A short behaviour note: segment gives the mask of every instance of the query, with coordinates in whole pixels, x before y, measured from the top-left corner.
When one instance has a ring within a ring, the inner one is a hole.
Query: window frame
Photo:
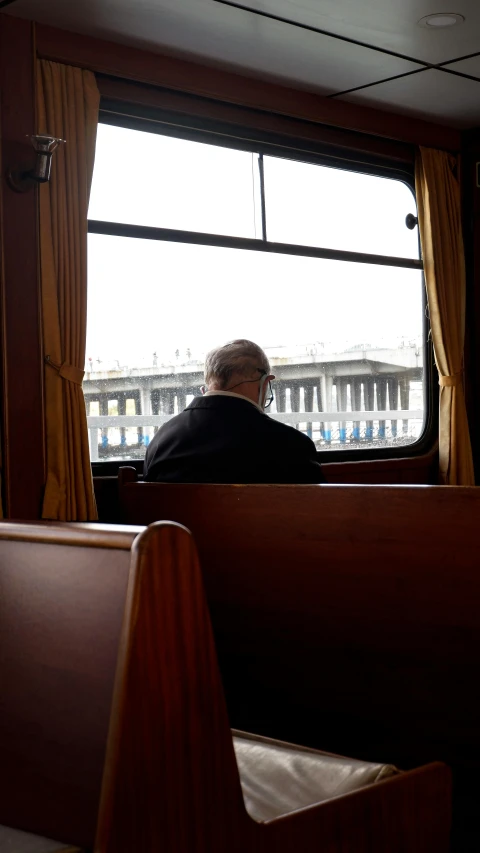
[[[120,101],[102,96],[98,122],[116,126],[240,150],[322,166],[398,180],[409,186],[415,201],[414,157],[413,148],[411,162],[400,162],[396,159],[370,152],[361,145],[364,134],[351,132],[345,133],[348,145],[334,145],[322,141],[322,128],[318,125],[318,142],[296,138],[294,146],[292,137],[253,128],[161,108]],[[409,445],[396,447],[319,450],[319,462],[376,461],[420,456],[433,450],[438,439],[438,388],[434,380],[435,367],[431,340],[425,281],[423,276],[423,362],[424,366],[423,389],[425,419],[422,434],[418,440]],[[176,235],[175,241],[262,251],[270,251],[269,244],[260,238],[241,238],[171,229],[106,222],[88,219],[88,233],[158,239],[158,232],[165,232],[165,236],[160,239],[167,240],[168,232]],[[382,264],[381,258],[390,258],[384,265],[423,269],[420,247],[419,252],[420,260],[398,259],[399,263],[392,263],[391,256],[378,256],[340,250],[331,250],[292,244],[275,244],[280,247],[289,245],[290,250],[286,253],[302,256],[327,257],[336,260],[371,263],[373,258]],[[140,472],[143,468],[143,459],[121,459],[91,462],[94,476],[114,476],[122,465],[130,465]]]

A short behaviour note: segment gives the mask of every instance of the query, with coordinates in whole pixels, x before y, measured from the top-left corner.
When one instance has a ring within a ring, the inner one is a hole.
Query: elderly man
[[[210,352],[206,357],[204,395],[193,400],[186,409],[161,427],[147,449],[144,467],[145,480],[152,481],[187,483],[319,483],[324,481],[314,445],[310,438],[291,427],[269,417],[264,410],[268,393],[271,402],[270,380],[274,379],[267,356],[259,346],[247,340],[236,340]]]

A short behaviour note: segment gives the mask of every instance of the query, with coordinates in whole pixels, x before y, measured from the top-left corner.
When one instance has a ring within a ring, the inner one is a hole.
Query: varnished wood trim
[[[480,348],[478,344],[480,332],[480,189],[477,185],[477,165],[480,161],[480,128],[464,133],[464,148],[462,156],[462,180],[464,237],[466,261],[466,321],[465,354],[466,399],[471,435],[476,437],[479,433],[480,417],[480,397],[479,393],[480,375]],[[472,446],[477,484],[480,484],[480,442],[474,439]]]
[[[189,499],[194,492],[214,495],[221,500],[224,495],[237,494],[242,493],[242,498],[251,494],[255,500],[264,492],[266,501],[270,494],[278,493],[282,501],[287,498],[289,490],[292,495],[313,493],[314,490],[338,490],[345,489],[358,491],[368,489],[369,494],[373,490],[385,490],[386,496],[392,494],[398,489],[399,495],[406,494],[409,490],[413,495],[419,491],[441,494],[450,494],[456,501],[466,495],[476,494],[476,487],[468,486],[441,486],[425,484],[362,484],[358,483],[348,484],[337,484],[333,483],[321,484],[211,484],[160,483],[141,481],[134,483],[128,480],[124,487],[124,494],[137,495],[139,486],[142,490],[144,500],[149,489],[151,498],[161,493],[158,488],[168,489],[168,494],[173,494],[173,490],[181,490],[178,494],[184,493]],[[162,497],[166,496],[164,491]]]
[[[267,838],[254,846],[255,851],[287,851],[291,853],[299,849],[311,853],[319,850],[318,839],[322,840],[321,849],[327,851],[343,850],[358,853],[395,853],[446,853],[450,849],[449,836],[451,817],[451,772],[445,764],[435,762],[392,778],[361,788],[346,795],[326,800],[317,805],[285,815],[263,825]],[[257,825],[255,835],[260,835],[263,826]]]
[[[321,152],[339,159],[342,148],[346,152],[387,160],[410,168],[414,166],[415,149],[413,145],[371,135],[355,133],[345,129],[321,125],[312,121],[300,120],[281,115],[200,97],[190,94],[97,74],[97,82],[102,98],[107,99],[108,104],[116,103],[124,115],[129,115],[129,108],[134,107],[133,116],[138,117],[139,108],[149,112],[163,111],[180,116],[187,116],[198,123],[213,122],[231,126],[231,135],[235,135],[235,129],[244,138],[250,139],[259,134],[267,135],[271,141],[274,136],[276,147],[283,145],[291,150],[308,151],[308,147],[317,154]],[[186,119],[181,123],[186,127]]]
[[[0,107],[2,115],[2,173],[0,177],[3,211],[3,261],[4,286],[3,299],[3,441],[4,447],[3,470],[5,481],[6,512],[10,518],[36,519],[40,517],[45,475],[43,400],[43,366],[40,322],[41,316],[38,268],[37,207],[35,190],[22,194],[15,193],[6,183],[6,168],[33,164],[34,154],[28,136],[35,132],[35,67],[34,28],[31,22],[0,14]]]
[[[143,526],[123,525],[117,525],[53,523],[47,522],[42,524],[15,522],[0,523],[0,540],[5,540],[74,546],[111,549],[130,550],[137,536],[145,530]]]
[[[6,328],[5,321],[6,315],[5,292],[5,271],[4,260],[5,256],[4,243],[4,231],[3,198],[4,188],[3,183],[0,179],[0,372],[0,391],[2,402],[0,420],[1,426],[0,445],[1,451],[0,468],[2,472],[1,495],[3,516],[6,510],[6,503],[7,485],[3,472],[5,453],[5,438],[8,424],[7,419],[5,402],[6,390],[6,372],[7,368],[5,344],[6,338]],[[1,83],[0,86],[0,142],[3,136],[2,124]],[[4,174],[5,168],[2,156],[3,149],[0,143],[0,175]],[[0,49],[2,42],[2,23],[0,19]]]
[[[83,67],[101,73],[163,87],[264,111],[398,140],[404,142],[456,151],[460,149],[460,134],[457,130],[425,121],[331,99],[305,91],[266,82],[204,65],[60,30],[37,24],[37,50],[40,57]]]
[[[436,485],[438,481],[438,448],[436,447],[428,453],[417,456],[366,460],[351,460],[343,462],[330,461],[322,463],[322,467],[327,483],[336,484],[348,484],[352,483],[365,484],[420,485]]]
[[[118,659],[95,848],[96,853],[127,853],[134,850],[161,850],[177,852],[230,850],[229,835],[246,817],[223,694],[209,614],[196,549],[190,533],[179,524],[156,522],[137,538],[132,550],[132,562]]]

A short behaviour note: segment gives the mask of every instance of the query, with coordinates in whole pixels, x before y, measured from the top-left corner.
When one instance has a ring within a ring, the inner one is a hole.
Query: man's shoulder
[[[287,436],[293,440],[308,438],[304,433],[298,430],[293,426],[285,423],[278,419],[267,415],[265,419],[267,428],[279,434]]]
[[[187,408],[177,414],[172,416],[166,421],[160,427],[156,435],[166,432],[172,429],[174,430],[186,422],[184,421],[188,420]]]
[[[305,450],[316,451],[314,443],[306,434],[292,426],[281,421],[267,416],[264,423],[265,430],[269,433],[273,440],[278,440],[284,442],[288,442],[292,445]]]
[[[146,453],[147,457],[152,455],[159,444],[161,444],[164,439],[168,439],[172,433],[178,433],[181,429],[186,427],[188,423],[188,416],[185,410],[173,416],[167,421],[161,425],[149,444]]]

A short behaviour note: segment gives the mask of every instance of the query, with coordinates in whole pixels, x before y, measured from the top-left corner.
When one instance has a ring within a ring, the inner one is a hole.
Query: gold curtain
[[[456,159],[446,152],[420,147],[416,162],[416,187],[419,223],[433,343],[440,387],[440,426],[439,435],[440,481],[448,485],[474,485],[474,474],[464,392],[463,364],[466,290],[464,251],[462,235],[460,186],[455,173]]]
[[[40,262],[45,364],[45,395],[47,462],[47,478],[42,514],[43,518],[62,520],[95,520],[97,515],[90,464],[85,402],[82,387],[85,357],[87,309],[87,210],[94,160],[99,104],[99,92],[92,72],[39,59],[37,66],[37,88],[38,132],[51,134],[67,141],[54,154],[51,181],[39,188],[40,240]]]

